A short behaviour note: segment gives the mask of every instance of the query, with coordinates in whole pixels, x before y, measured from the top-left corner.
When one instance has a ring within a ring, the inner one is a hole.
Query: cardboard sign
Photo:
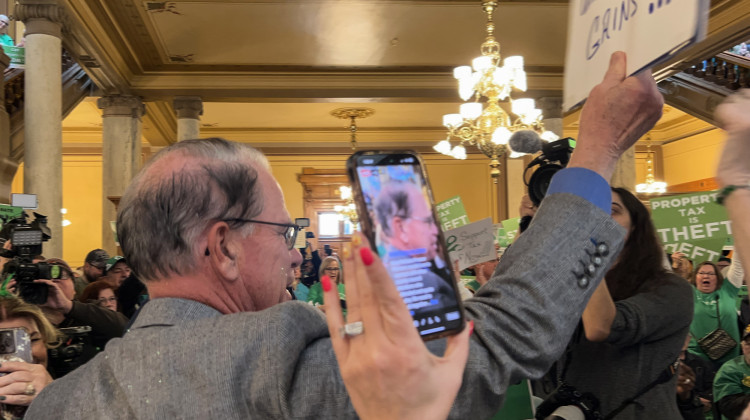
[[[3,46],[2,48],[7,56],[11,59],[10,63],[8,67],[11,68],[25,68],[25,47]]]
[[[490,217],[476,222],[445,232],[446,245],[450,255],[451,261],[459,261],[459,271],[476,264],[492,260],[497,258],[497,254],[495,250],[495,237],[492,223]]]
[[[594,86],[601,82],[608,67],[611,53],[623,50],[627,55],[627,74],[631,75],[667,59],[688,46],[705,38],[709,0],[572,0],[569,7],[568,34],[564,82],[564,109],[569,110],[584,100]]]
[[[442,229],[444,231],[467,225],[470,222],[460,196],[456,196],[441,202],[436,205],[436,209],[438,214],[438,218]]]
[[[715,202],[719,191],[713,191],[660,198],[655,198],[650,200],[653,221],[657,231],[657,235],[667,252],[683,252],[696,263],[704,261],[717,261],[728,239],[732,234],[732,227],[724,207]]]

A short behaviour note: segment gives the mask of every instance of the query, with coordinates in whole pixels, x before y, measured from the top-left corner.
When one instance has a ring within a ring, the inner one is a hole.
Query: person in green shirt
[[[324,274],[329,277],[332,283],[337,284],[337,286],[339,297],[344,314],[346,314],[346,299],[343,272],[340,261],[337,256],[328,256],[321,263],[319,271],[319,277],[322,278]],[[324,302],[323,297],[322,283],[318,282],[310,287],[307,298],[307,302],[312,304],[317,307],[323,307]]]
[[[714,399],[724,420],[731,419],[736,419],[748,405],[750,402],[750,326],[745,328],[742,337],[741,345],[744,354],[728,361],[719,369],[714,380]]]
[[[9,18],[5,15],[0,14],[0,46],[8,46],[13,47],[14,43],[13,39],[6,33],[9,27],[10,22]]]
[[[706,261],[698,264],[691,279],[694,286],[694,316],[690,328],[692,338],[689,348],[690,352],[712,362],[717,370],[724,363],[739,355],[739,344],[722,356],[715,360],[711,360],[696,341],[720,327],[725,330],[735,341],[739,343],[740,337],[736,304],[737,297],[742,283],[742,276],[729,276],[725,280],[714,263]]]

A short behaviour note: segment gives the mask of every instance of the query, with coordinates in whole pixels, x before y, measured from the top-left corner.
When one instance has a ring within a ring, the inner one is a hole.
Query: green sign
[[[508,247],[510,245],[511,241],[508,240],[507,235],[503,226],[501,222],[493,225],[493,229],[495,229],[496,235],[496,241],[498,245],[502,248]]]
[[[443,231],[445,231],[466,225],[470,222],[460,196],[456,196],[441,202],[436,205],[439,221]]]
[[[704,261],[716,261],[720,257],[723,247],[728,244],[732,234],[732,227],[724,207],[715,202],[719,191],[712,191],[660,198],[650,199],[653,220],[658,236],[667,252],[683,252],[696,263]]]
[[[525,420],[534,418],[533,405],[531,398],[531,393],[529,381],[524,379],[521,383],[509,386],[506,392],[504,405],[498,413],[491,420]]]
[[[520,219],[521,218],[517,217],[501,221],[506,237],[506,242],[508,247],[514,240],[517,234],[519,227]]]
[[[4,53],[11,59],[9,66],[9,68],[25,68],[25,47],[3,46]]]

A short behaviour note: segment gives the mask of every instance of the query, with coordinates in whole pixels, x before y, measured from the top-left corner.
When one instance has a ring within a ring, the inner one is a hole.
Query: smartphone
[[[0,363],[7,361],[24,361],[32,364],[31,342],[28,333],[24,328],[10,328],[0,329]]]
[[[445,245],[443,234],[437,221],[433,198],[422,160],[416,152],[406,151],[387,152],[379,151],[359,151],[347,160],[347,170],[358,212],[361,229],[381,258],[394,281],[412,316],[414,325],[423,339],[428,340],[458,333],[465,327],[465,318],[458,288]]]

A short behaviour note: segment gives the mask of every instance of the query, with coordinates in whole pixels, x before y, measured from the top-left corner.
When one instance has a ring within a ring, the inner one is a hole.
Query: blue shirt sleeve
[[[599,207],[608,214],[611,214],[611,205],[612,199],[611,190],[608,182],[596,172],[583,168],[573,167],[575,168],[565,168],[556,173],[553,177],[546,194],[547,195],[558,193],[568,193],[576,195],[586,200]]]

